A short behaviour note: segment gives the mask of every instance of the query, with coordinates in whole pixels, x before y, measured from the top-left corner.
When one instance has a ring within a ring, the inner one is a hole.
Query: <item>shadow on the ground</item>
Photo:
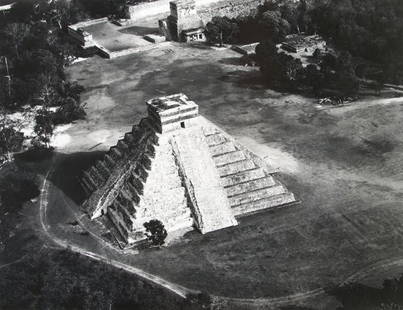
[[[56,153],[57,159],[54,168],[55,169],[50,177],[50,181],[61,190],[70,198],[75,202],[79,204],[83,202],[86,197],[80,182],[84,171],[91,167],[95,162],[103,157],[105,153],[100,151],[96,151],[92,152],[83,152],[68,154]]]
[[[240,65],[238,66],[244,65],[244,64],[241,59],[241,57],[230,57],[228,58],[221,59],[217,62],[224,64],[231,65]]]
[[[336,298],[342,305],[338,310],[366,310],[371,309],[394,310],[403,309],[403,275],[398,278],[384,280],[381,288],[377,288],[358,283],[354,283],[339,287],[334,288],[327,291],[327,294]]]
[[[235,70],[237,71],[232,71],[220,77],[219,80],[223,82],[227,82],[235,84],[240,87],[245,88],[259,90],[264,90],[268,88],[267,85],[258,70],[249,71],[239,70]]]
[[[158,34],[160,33],[158,28],[154,27],[132,26],[134,27],[131,27],[120,30],[119,31],[119,32],[127,34],[132,34],[140,36],[142,36],[150,34]]]
[[[41,175],[46,175],[49,170],[53,167],[53,170],[50,176],[50,181],[61,190],[70,198],[75,202],[79,204],[86,198],[80,182],[84,171],[91,167],[95,162],[103,157],[105,153],[101,151],[85,152],[81,152],[70,154],[66,154],[44,149],[34,149],[17,155],[15,158],[15,164],[20,168],[28,168],[34,173]]]

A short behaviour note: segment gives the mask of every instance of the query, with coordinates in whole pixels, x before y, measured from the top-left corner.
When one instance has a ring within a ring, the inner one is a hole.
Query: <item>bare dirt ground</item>
[[[73,241],[83,247],[141,269],[188,288],[207,291],[215,295],[237,298],[234,303],[263,305],[265,300],[250,300],[255,298],[281,297],[312,292],[337,285],[347,280],[380,282],[387,276],[396,276],[403,271],[403,207],[402,199],[403,193],[403,130],[400,123],[403,107],[403,99],[385,100],[372,99],[339,108],[317,106],[313,100],[299,96],[279,93],[264,88],[259,81],[259,74],[255,69],[238,66],[236,53],[229,50],[222,51],[173,44],[167,47],[112,60],[93,58],[71,67],[69,73],[72,79],[77,80],[87,88],[83,98],[87,103],[88,120],[78,122],[63,133],[71,139],[57,151],[67,154],[58,167],[59,171],[52,180],[55,185],[48,206],[49,225],[51,230],[62,238],[72,237],[61,226],[73,216],[76,205],[71,194],[77,191],[74,184],[84,158],[93,156],[92,152],[105,150],[145,115],[145,100],[156,96],[183,92],[198,103],[202,114],[234,136],[277,168],[283,180],[302,202],[299,206],[276,210],[242,219],[239,226],[205,235],[194,232],[186,234],[182,242],[160,250],[147,250],[137,255],[116,253],[87,236],[78,236]]]

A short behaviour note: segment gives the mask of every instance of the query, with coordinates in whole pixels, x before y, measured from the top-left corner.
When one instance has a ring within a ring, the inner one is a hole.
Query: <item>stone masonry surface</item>
[[[103,159],[83,173],[82,184],[89,197],[82,206],[92,219],[106,214],[125,241],[130,244],[145,238],[143,224],[152,219],[158,219],[163,223],[169,233],[179,229],[194,227],[204,233],[237,225],[236,218],[270,208],[295,202],[294,196],[280,183],[265,162],[238,143],[230,136],[198,114],[198,106],[183,93],[157,98],[148,101],[148,115],[107,152]]]

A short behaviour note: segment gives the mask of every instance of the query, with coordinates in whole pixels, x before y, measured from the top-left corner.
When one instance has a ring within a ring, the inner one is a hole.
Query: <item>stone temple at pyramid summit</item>
[[[102,216],[107,216],[122,239],[129,245],[145,238],[143,223],[157,218],[163,223],[168,233],[181,229],[195,228],[203,234],[239,224],[236,220],[243,216],[270,208],[286,205],[295,202],[294,195],[276,179],[272,170],[266,162],[235,141],[231,136],[199,115],[198,106],[184,94],[176,94],[147,101],[148,115],[103,156],[105,157],[83,174],[82,183],[88,197],[82,206],[92,219]]]

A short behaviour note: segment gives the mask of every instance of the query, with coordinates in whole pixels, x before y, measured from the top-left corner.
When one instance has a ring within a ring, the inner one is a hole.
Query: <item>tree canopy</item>
[[[144,227],[146,228],[146,234],[148,239],[151,243],[152,245],[159,246],[163,245],[167,236],[167,232],[162,222],[158,220],[151,220],[148,222],[144,223]]]

